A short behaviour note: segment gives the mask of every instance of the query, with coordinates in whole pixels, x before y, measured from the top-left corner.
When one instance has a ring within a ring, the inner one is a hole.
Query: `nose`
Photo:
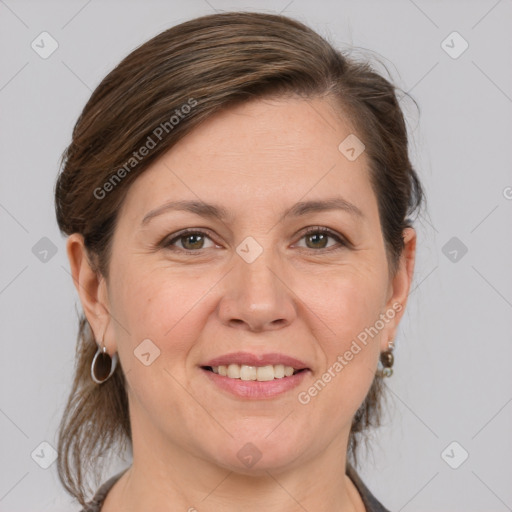
[[[295,296],[287,283],[286,273],[271,249],[266,248],[256,260],[249,263],[237,254],[233,256],[234,267],[227,275],[224,280],[224,291],[219,305],[218,312],[221,322],[226,326],[257,332],[280,329],[292,323],[296,315],[296,307]]]

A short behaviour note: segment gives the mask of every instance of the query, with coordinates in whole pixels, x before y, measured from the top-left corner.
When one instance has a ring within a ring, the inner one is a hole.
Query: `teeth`
[[[273,370],[274,368],[274,378],[283,378],[285,375],[285,369],[284,365],[278,364],[280,365],[274,365]]]
[[[256,380],[261,381],[267,381],[274,380],[275,376],[275,374],[274,367],[271,365],[270,365],[262,367],[258,367],[256,371]]]
[[[226,376],[230,378],[240,378],[240,366],[236,364],[230,364],[227,368]],[[247,379],[246,379],[244,380],[249,380]]]
[[[226,365],[222,365],[214,367],[211,367],[213,372],[225,377],[236,379],[240,379],[244,381],[267,381],[292,376],[295,371],[293,367],[280,364],[274,365],[268,365],[259,367],[247,365],[232,364]]]

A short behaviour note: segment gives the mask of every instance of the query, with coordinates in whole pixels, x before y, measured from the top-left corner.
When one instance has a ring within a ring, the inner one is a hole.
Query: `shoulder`
[[[368,488],[364,483],[356,471],[351,465],[347,463],[346,473],[352,481],[360,494],[366,509],[366,512],[391,512],[383,506],[371,492]]]
[[[113,486],[121,477],[128,469],[124,469],[124,470],[113,476],[102,484],[93,497],[80,512],[100,512],[104,501],[108,493]]]

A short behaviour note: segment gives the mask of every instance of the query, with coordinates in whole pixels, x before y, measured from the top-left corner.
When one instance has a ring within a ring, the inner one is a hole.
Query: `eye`
[[[167,241],[164,241],[163,245],[166,247],[174,246],[176,242],[181,243],[181,247],[177,248],[189,252],[195,252],[199,250],[205,249],[204,244],[204,240],[207,239],[211,240],[207,233],[203,231],[199,230],[184,230],[172,238]]]
[[[306,247],[314,249],[324,249],[335,250],[338,248],[331,249],[332,245],[329,247],[327,247],[327,242],[329,238],[333,239],[338,242],[339,245],[343,246],[347,246],[347,243],[338,235],[332,231],[327,228],[319,227],[315,227],[308,230],[301,238],[306,240]]]
[[[173,237],[161,243],[163,247],[173,249],[175,248],[184,252],[197,252],[209,248],[204,246],[205,240],[210,240],[213,244],[210,248],[215,246],[208,232],[196,229],[188,229],[171,236]],[[319,227],[310,228],[301,238],[306,240],[306,248],[317,250],[336,250],[348,246],[342,237],[327,228]],[[337,248],[335,245],[327,246],[329,237],[339,243]],[[181,244],[181,246],[175,244]]]

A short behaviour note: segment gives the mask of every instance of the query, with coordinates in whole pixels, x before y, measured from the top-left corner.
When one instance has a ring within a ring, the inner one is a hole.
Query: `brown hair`
[[[75,232],[82,233],[92,267],[108,279],[111,244],[119,209],[130,185],[148,166],[204,120],[232,105],[255,98],[298,95],[304,98],[327,97],[352,120],[357,136],[364,141],[370,164],[370,179],[377,199],[391,276],[396,272],[403,247],[403,228],[412,225],[408,215],[421,207],[423,192],[419,179],[409,160],[406,124],[393,86],[367,63],[349,58],[304,24],[284,16],[247,12],[229,12],[196,18],[166,30],[137,48],[106,76],[92,94],[75,125],[71,142],[62,156],[63,166],[55,187],[56,216],[61,232],[69,235]],[[98,475],[98,458],[116,446],[131,446],[131,435],[124,375],[120,363],[110,379],[100,386],[91,381],[90,367],[97,345],[87,318],[80,314],[75,377],[59,429],[58,450],[58,474],[65,488],[84,505],[86,500],[84,486],[86,473]],[[365,400],[353,418],[348,453],[356,463],[357,436],[369,427],[379,425],[383,378],[377,373]]]

